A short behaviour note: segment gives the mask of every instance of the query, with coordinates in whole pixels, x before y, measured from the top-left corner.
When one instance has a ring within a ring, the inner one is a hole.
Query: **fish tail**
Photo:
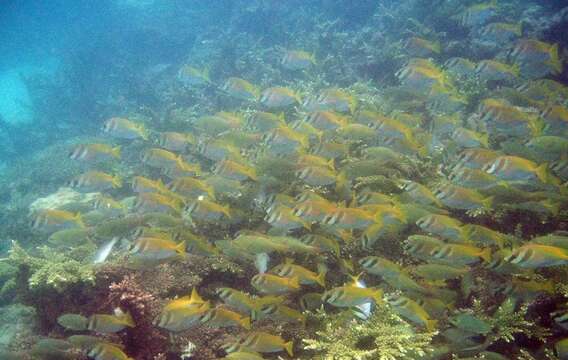
[[[129,327],[135,327],[136,325],[130,313],[128,311],[122,315],[122,319],[125,325]]]
[[[241,326],[246,329],[249,330],[251,329],[251,318],[247,316],[248,317],[243,317],[240,321]]]
[[[122,180],[121,178],[117,176],[118,177],[114,177],[112,181],[112,187],[114,188],[118,188],[122,187]]]
[[[490,262],[492,257],[491,250],[491,249],[492,248],[488,247],[484,249],[483,250],[480,256],[485,262]]]
[[[85,226],[85,224],[82,218],[82,217],[81,213],[77,213],[75,216],[75,220],[76,220],[79,226],[80,227],[84,228]]]
[[[113,148],[112,148],[111,152],[112,156],[113,156],[118,159],[121,157],[121,147],[120,145]]]
[[[547,163],[543,163],[537,167],[536,172],[537,177],[544,183],[550,182],[552,180],[550,175],[548,171],[548,165]]]
[[[376,304],[379,304],[383,302],[383,293],[382,289],[377,289],[374,293],[373,297]]]
[[[289,342],[284,344],[284,347],[287,352],[291,358],[293,355],[293,342],[291,341]]]
[[[482,201],[483,207],[485,207],[487,209],[491,209],[493,203],[494,197],[487,197]]]
[[[186,251],[185,253],[186,246],[186,242],[184,239],[183,241],[176,245],[175,250],[176,252],[184,257],[186,256]]]
[[[325,278],[326,272],[324,271],[320,271],[322,272],[319,272],[315,280],[317,283],[323,287],[325,287]]]
[[[427,320],[426,322],[426,326],[427,330],[432,331],[434,331],[437,327],[438,321],[436,320]]]

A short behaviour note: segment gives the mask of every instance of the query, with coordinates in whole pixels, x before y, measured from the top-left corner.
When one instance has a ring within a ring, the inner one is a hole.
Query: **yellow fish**
[[[243,79],[234,77],[229,77],[222,86],[221,89],[229,95],[238,99],[246,100],[251,101],[257,101],[259,96],[259,89],[254,85],[247,81]]]
[[[52,209],[44,209],[33,215],[33,219],[31,225],[32,229],[51,233],[56,231],[75,228],[81,228],[85,227],[80,214],[74,214],[67,211]]]
[[[284,52],[280,62],[283,67],[289,70],[304,70],[316,64],[316,61],[314,55],[302,50],[289,50]]]
[[[81,144],[76,146],[71,150],[69,154],[69,158],[76,160],[83,161],[88,163],[93,162],[93,163],[106,161],[114,159],[120,159],[121,153],[121,146],[113,147],[106,144]]]
[[[136,325],[134,321],[129,313],[124,313],[119,310],[116,315],[98,314],[91,315],[88,319],[88,324],[87,326],[88,330],[93,331],[104,333],[115,333],[120,331],[128,327],[135,327]]]
[[[288,107],[298,103],[300,103],[300,97],[292,90],[288,88],[282,87],[272,87],[264,90],[260,97],[260,103],[267,108],[272,109],[279,109]]]
[[[209,310],[202,315],[201,316],[199,321],[207,326],[215,328],[219,328],[237,326],[243,327],[245,329],[249,330],[251,327],[251,321],[250,317],[241,315],[222,306],[218,306],[214,308]]]
[[[298,277],[292,278],[288,278],[270,274],[256,274],[251,280],[251,284],[259,291],[266,294],[271,294],[275,295],[286,294],[292,292],[296,292],[300,290],[300,285]]]
[[[159,146],[167,150],[175,152],[186,152],[190,145],[194,145],[196,141],[193,135],[189,133],[169,132],[163,132],[159,134],[158,142]]]
[[[127,356],[122,350],[119,346],[101,341],[101,342],[97,344],[88,352],[88,356],[96,360],[133,360],[135,359]]]
[[[122,182],[119,177],[114,176],[98,171],[89,171],[76,177],[69,182],[70,187],[83,191],[90,192],[100,192],[113,189],[119,188],[122,186]]]
[[[158,237],[139,237],[132,246],[130,252],[136,260],[165,261],[182,256],[182,257],[186,256],[185,249],[185,242],[177,243],[168,238]]]
[[[103,127],[103,131],[114,137],[124,139],[130,140],[139,139],[148,140],[148,135],[144,125],[136,123],[124,118],[114,117],[106,121]]]

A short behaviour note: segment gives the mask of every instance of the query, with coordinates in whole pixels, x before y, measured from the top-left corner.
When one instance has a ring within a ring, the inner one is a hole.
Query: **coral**
[[[0,307],[0,353],[6,350],[16,350],[33,336],[34,329],[36,322],[36,313],[33,308],[19,304],[13,304],[4,307]]]
[[[29,205],[30,212],[46,209],[61,209],[69,211],[87,211],[92,209],[92,205],[94,202],[100,195],[99,193],[80,193],[69,188],[63,187],[56,192],[45,197],[39,198]]]
[[[10,254],[9,261],[18,266],[22,266],[26,268],[28,273],[27,284],[30,290],[43,290],[52,289],[59,293],[63,293],[70,287],[74,285],[81,284],[94,285],[95,277],[92,264],[84,264],[69,258],[63,254],[47,247],[40,248],[41,256],[35,257],[30,255],[14,241]]]
[[[160,333],[160,331],[152,325],[152,320],[160,313],[160,301],[153,295],[143,288],[145,280],[138,272],[134,274],[126,275],[119,283],[112,283],[109,287],[107,302],[114,307],[120,307],[123,311],[127,311],[131,314],[136,326],[127,330],[122,338],[123,343],[126,347],[126,352],[137,357],[137,359],[153,359],[153,356],[167,351],[167,337]]]
[[[330,315],[320,312],[316,315],[323,324],[322,329],[316,332],[317,338],[304,340],[305,344],[304,350],[315,350],[318,354],[317,358],[329,360],[348,360],[353,359],[362,360],[367,359],[390,360],[419,358],[433,349],[430,344],[433,336],[437,333],[429,332],[420,333],[415,331],[414,327],[405,322],[384,305],[378,305],[373,314],[367,321],[362,321],[355,318],[347,312],[337,315]]]
[[[472,308],[472,312],[488,323],[492,329],[488,336],[488,343],[491,344],[501,340],[509,343],[515,341],[515,335],[520,334],[541,340],[545,339],[551,334],[545,329],[540,327],[532,321],[527,320],[527,314],[529,307],[527,304],[522,304],[517,310],[513,298],[506,298],[492,315],[486,314],[486,307],[482,305],[480,301],[474,300]]]

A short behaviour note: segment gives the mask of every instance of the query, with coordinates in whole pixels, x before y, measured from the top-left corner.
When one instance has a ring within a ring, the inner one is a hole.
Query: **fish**
[[[378,221],[378,215],[359,208],[353,208],[337,207],[323,219],[322,223],[328,226],[332,226],[341,229],[351,230],[364,229]]]
[[[256,111],[246,120],[245,128],[251,131],[266,132],[277,128],[281,126],[285,126],[286,124],[284,113],[280,113],[278,116],[272,113],[260,111]]]
[[[191,295],[179,297],[175,299],[171,300],[163,307],[162,312],[172,311],[178,309],[183,309],[191,307],[199,307],[202,305],[207,303],[199,294],[197,289],[194,286],[190,294]]]
[[[283,206],[278,206],[272,211],[267,214],[264,219],[265,221],[275,228],[286,232],[298,229],[304,228],[310,230],[311,228],[311,224],[299,217],[293,214],[293,209]]]
[[[103,131],[113,137],[121,139],[130,140],[134,140],[138,139],[147,140],[148,138],[148,132],[142,124],[136,123],[125,118],[116,117],[112,117],[106,121],[103,126]]]
[[[488,134],[483,134],[461,127],[457,127],[454,131],[451,136],[455,143],[461,148],[489,148],[488,138]]]
[[[296,292],[300,290],[300,283],[298,277],[289,278],[266,273],[264,274],[258,274],[254,276],[251,280],[251,284],[259,291],[265,294],[276,295],[286,294],[292,292]]]
[[[425,328],[429,331],[434,331],[437,326],[437,320],[431,319],[427,312],[417,303],[409,298],[401,295],[393,294],[385,296],[385,302],[390,305],[392,309],[402,317],[416,324]]]
[[[462,77],[468,77],[474,75],[475,73],[476,64],[472,61],[468,59],[460,57],[453,57],[444,62],[444,66],[447,71]]]
[[[497,186],[508,187],[509,185],[506,181],[502,181],[494,175],[488,173],[480,169],[475,169],[464,167],[454,169],[448,176],[448,180],[452,183],[458,186],[478,190],[487,190]]]
[[[347,124],[347,119],[344,117],[332,111],[316,111],[308,114],[304,120],[307,123],[313,126],[317,129],[323,131],[332,131],[337,130],[346,126]]]
[[[258,179],[257,177],[255,168],[229,160],[221,160],[213,166],[212,172],[216,175],[227,178],[231,180],[241,181],[250,180],[255,181]]]
[[[74,247],[82,245],[88,243],[92,234],[91,230],[87,228],[70,228],[72,229],[60,230],[55,232],[50,235],[47,241],[52,245],[56,247]]]
[[[533,182],[548,183],[552,181],[551,176],[548,171],[547,163],[539,164],[524,158],[515,156],[499,156],[492,162],[486,164],[482,169],[484,171],[497,177],[502,180],[508,181],[527,182]]]
[[[349,113],[351,114],[355,112],[357,105],[357,99],[346,91],[339,88],[331,88],[322,90],[317,96],[307,98],[302,104],[302,108],[309,112],[322,111],[335,111],[341,113]]]
[[[564,265],[568,263],[568,250],[553,246],[529,243],[518,248],[514,249],[510,255],[504,259],[505,261],[510,262],[522,268],[537,268]]]
[[[522,31],[520,23],[514,23],[494,22],[489,24],[482,28],[479,34],[482,40],[491,42],[497,45],[502,44],[510,43],[514,41],[518,38],[522,36]]]
[[[481,117],[481,121],[493,136],[498,135],[512,137],[524,138],[532,136],[539,135],[542,127],[541,120],[533,114],[525,112],[518,108],[510,105],[505,101],[498,99],[493,99],[489,98],[482,101],[479,106],[478,112]]]
[[[129,356],[123,352],[121,348],[112,344],[104,342],[100,342],[93,347],[88,353],[88,356],[96,360],[135,360]]]
[[[476,64],[475,72],[481,81],[499,81],[509,83],[514,83],[518,79],[520,72],[519,67],[512,66],[493,60],[483,60]]]
[[[242,126],[244,122],[243,118],[239,115],[231,112],[222,111],[214,114],[200,117],[193,120],[191,124],[193,128],[203,135],[213,136],[217,136],[225,132],[238,129]]]
[[[293,341],[287,342],[279,336],[270,334],[265,332],[260,332],[256,331],[243,336],[234,347],[232,346],[225,349],[227,352],[231,353],[238,349],[242,349],[262,353],[271,353],[283,351],[287,352],[289,356],[293,357]]]
[[[432,191],[427,187],[419,183],[411,181],[404,181],[402,187],[407,197],[420,204],[441,207],[442,203],[437,199]]]
[[[423,217],[417,220],[416,224],[424,231],[429,233],[434,234],[452,241],[458,241],[462,236],[462,228],[463,224],[459,220],[452,218],[448,216],[437,214],[431,214]]]
[[[541,161],[545,161],[550,162],[559,160],[568,153],[568,138],[562,137],[560,136],[547,135],[543,136],[534,137],[528,141],[525,145],[534,153],[536,158]]]
[[[132,190],[136,193],[144,193],[148,192],[153,193],[167,193],[168,191],[166,187],[165,187],[160,179],[156,180],[149,179],[142,176],[134,176],[132,179]]]
[[[410,63],[410,64],[402,68],[394,74],[399,81],[402,88],[407,89],[413,92],[423,93],[427,93],[431,91],[433,86],[436,85],[442,87],[442,88],[446,86],[447,79],[443,72],[435,66],[426,66],[423,64],[414,64]]]
[[[167,189],[175,193],[184,197],[190,198],[194,198],[205,197],[215,201],[215,192],[213,188],[206,182],[202,180],[196,178],[190,177],[179,177],[174,179],[169,183],[166,186]]]
[[[136,326],[132,317],[129,312],[125,313],[117,309],[118,311],[114,310],[116,314],[112,315],[102,314],[94,314],[90,316],[89,315],[87,327],[88,330],[102,333],[115,333],[125,329],[128,327],[132,328]]]
[[[555,353],[559,360],[564,360],[568,359],[568,338],[564,338],[555,342],[554,347],[554,349]]]
[[[186,152],[190,146],[195,145],[196,141],[195,137],[190,133],[183,133],[170,131],[166,131],[159,134],[158,141],[158,145],[166,150],[174,152]]]
[[[445,206],[451,208],[464,210],[487,209],[492,209],[493,198],[483,196],[482,194],[475,190],[459,186],[447,184],[445,186],[437,188],[434,192],[435,197]]]
[[[365,271],[371,274],[381,276],[385,282],[395,288],[408,292],[415,292],[421,294],[428,294],[431,292],[411,278],[402,267],[394,263],[387,259],[375,256],[371,256],[360,259],[359,263]]]
[[[49,233],[53,233],[60,230],[83,228],[85,227],[80,213],[76,214],[64,210],[48,209],[43,209],[32,215],[32,221],[31,226],[33,230]]]
[[[456,327],[462,330],[473,333],[486,335],[492,330],[492,326],[489,323],[470,313],[464,312],[465,313],[460,313],[453,316],[449,319],[449,322]]]
[[[144,152],[142,158],[142,162],[147,165],[153,167],[160,169],[165,169],[174,167],[181,159],[177,154],[170,151],[159,148],[150,148]]]
[[[383,302],[383,293],[382,289],[360,287],[354,283],[355,284],[349,284],[342,286],[333,288],[324,292],[322,296],[321,295],[322,302],[330,304],[336,307],[354,307],[372,302],[379,304]]]
[[[315,234],[307,234],[299,238],[301,242],[309,246],[317,248],[319,252],[330,252],[337,257],[341,256],[340,255],[340,247],[338,241],[333,238],[321,235]]]
[[[528,38],[522,38],[517,41],[515,45],[508,54],[508,58],[516,64],[520,65],[523,76],[530,78],[539,78],[548,75],[559,75],[562,71],[562,62],[559,57],[558,48],[558,44],[551,44],[539,40]]]
[[[94,204],[94,208],[98,211],[108,215],[112,217],[118,217],[125,214],[127,211],[127,207],[123,203],[119,202],[108,196],[101,195],[95,200]]]
[[[167,238],[151,237],[139,237],[132,245],[130,251],[131,255],[138,260],[161,261],[166,261],[172,259],[186,256],[185,249],[185,242],[177,243],[172,240]]]
[[[472,148],[470,149],[465,149],[461,151],[457,158],[455,162],[454,170],[459,169],[463,167],[471,169],[482,169],[486,165],[496,160],[501,154],[493,150],[480,148]]]
[[[102,263],[106,261],[112,250],[119,239],[118,237],[113,237],[113,238],[101,246],[96,252],[94,256],[93,263],[96,264]]]
[[[211,81],[209,76],[209,72],[207,68],[203,69],[199,69],[189,65],[183,65],[179,70],[177,74],[177,80],[183,84],[184,86],[189,88],[203,86],[209,84]]]
[[[405,252],[414,257],[428,261],[432,259],[431,252],[437,249],[445,244],[442,240],[428,236],[420,235],[410,235],[407,239],[403,244],[403,248]]]
[[[223,359],[246,360],[262,360],[264,359],[260,354],[256,352],[242,351],[238,351],[227,354]]]
[[[244,79],[235,77],[229,77],[221,87],[222,90],[230,96],[239,99],[253,102],[258,100],[260,91],[256,86]]]
[[[284,87],[272,87],[266,89],[261,93],[259,101],[265,107],[269,109],[280,109],[289,107],[295,104],[299,104],[301,101],[300,97],[291,89]]]
[[[306,316],[297,310],[281,304],[264,304],[257,309],[252,312],[252,318],[256,321],[261,320],[267,318],[275,322],[295,323],[299,323],[305,325],[306,320]]]
[[[203,324],[210,327],[217,328],[231,327],[234,326],[241,327],[248,330],[251,328],[251,321],[250,317],[241,315],[222,306],[218,306],[209,310],[200,316],[199,321]]]
[[[37,341],[33,346],[29,354],[15,353],[8,353],[8,355],[3,351],[0,355],[7,358],[7,360],[12,359],[9,356],[14,355],[14,359],[22,359],[30,355],[37,358],[46,359],[67,359],[72,360],[76,358],[75,354],[72,352],[73,346],[70,342],[60,339],[44,338]]]
[[[294,264],[293,259],[287,258],[285,262],[273,268],[268,272],[282,277],[291,278],[298,278],[300,285],[310,285],[317,284],[325,288],[325,276],[326,272],[322,270],[318,274],[300,265]]]
[[[441,53],[441,47],[439,42],[435,41],[431,41],[415,36],[411,36],[413,37],[408,38],[403,48],[407,51],[410,56],[416,57],[420,57],[425,58],[434,56]]]
[[[494,246],[501,249],[511,242],[511,238],[505,234],[499,232],[483,226],[474,224],[467,224],[461,227],[462,232],[462,236],[469,242],[485,246]]]
[[[266,133],[263,139],[264,142],[271,152],[278,154],[288,154],[295,153],[303,149],[307,149],[309,145],[309,138],[304,134],[299,133],[287,126],[281,126]]]
[[[87,329],[89,320],[85,317],[81,315],[77,314],[63,314],[57,318],[57,323],[63,327],[67,330],[79,331],[83,331]]]
[[[485,2],[470,6],[461,13],[458,18],[461,25],[465,27],[477,28],[489,23],[491,21],[498,15],[498,9],[497,5],[493,2]]]
[[[543,129],[544,135],[568,136],[568,108],[564,106],[560,105],[551,105],[543,109],[539,115],[543,119],[544,123]]]
[[[80,161],[88,163],[96,163],[120,159],[121,157],[121,146],[113,147],[109,145],[100,143],[95,143],[93,144],[80,144],[75,146],[69,153],[68,157],[71,159]]]
[[[256,302],[247,294],[238,290],[231,288],[226,287],[222,287],[215,290],[218,297],[227,305],[241,313],[248,314],[252,312],[256,307]]]
[[[240,160],[241,156],[238,148],[224,141],[220,140],[214,140],[207,142],[202,142],[198,145],[197,150],[199,154],[207,159],[215,162],[227,159]]]
[[[201,175],[201,168],[199,163],[195,164],[191,164],[184,161],[181,158],[170,166],[160,168],[163,175],[171,179],[179,178],[180,177],[197,176]]]
[[[90,335],[72,335],[67,338],[67,341],[74,345],[74,346],[82,349],[87,351],[93,348],[98,344],[105,341],[98,337]],[[123,346],[118,344],[112,344],[120,348],[123,348]]]
[[[294,71],[299,70],[305,70],[311,67],[316,64],[315,56],[312,54],[305,51],[299,50],[286,50],[281,58],[280,64],[286,69]]]
[[[436,248],[430,252],[430,256],[435,259],[446,261],[453,265],[470,265],[478,263],[481,261],[490,262],[491,260],[491,248],[479,248],[471,245],[453,244],[446,244]]]
[[[295,172],[296,176],[301,180],[308,185],[313,186],[328,186],[336,184],[341,184],[345,182],[345,180],[343,176],[336,174],[336,172],[326,167],[318,166],[307,166],[302,169]]]
[[[122,186],[122,182],[120,178],[103,172],[91,170],[76,177],[69,182],[68,185],[73,188],[85,192],[101,192],[119,188]]]
[[[153,321],[153,325],[166,329],[173,332],[178,332],[190,329],[198,325],[199,325],[201,316],[207,312],[210,308],[209,302],[203,302],[205,303],[200,303],[193,306],[188,306],[178,307],[164,311]]]
[[[470,271],[469,267],[465,266],[459,267],[441,264],[423,264],[419,265],[416,265],[412,270],[413,273],[418,276],[430,281],[447,280],[458,278],[462,277]]]
[[[146,193],[139,193],[136,198],[133,207],[136,212],[143,214],[158,212],[170,214],[179,214],[181,211],[181,201],[177,198],[172,198],[172,197],[156,193],[144,192]]]

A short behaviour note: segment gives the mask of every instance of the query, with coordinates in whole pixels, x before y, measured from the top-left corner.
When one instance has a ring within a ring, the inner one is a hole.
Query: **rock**
[[[93,204],[100,195],[100,193],[80,193],[71,189],[72,188],[62,187],[56,192],[43,198],[39,198],[32,203],[29,208],[31,213],[46,209],[54,209],[65,210],[73,212],[85,212],[93,209]]]

